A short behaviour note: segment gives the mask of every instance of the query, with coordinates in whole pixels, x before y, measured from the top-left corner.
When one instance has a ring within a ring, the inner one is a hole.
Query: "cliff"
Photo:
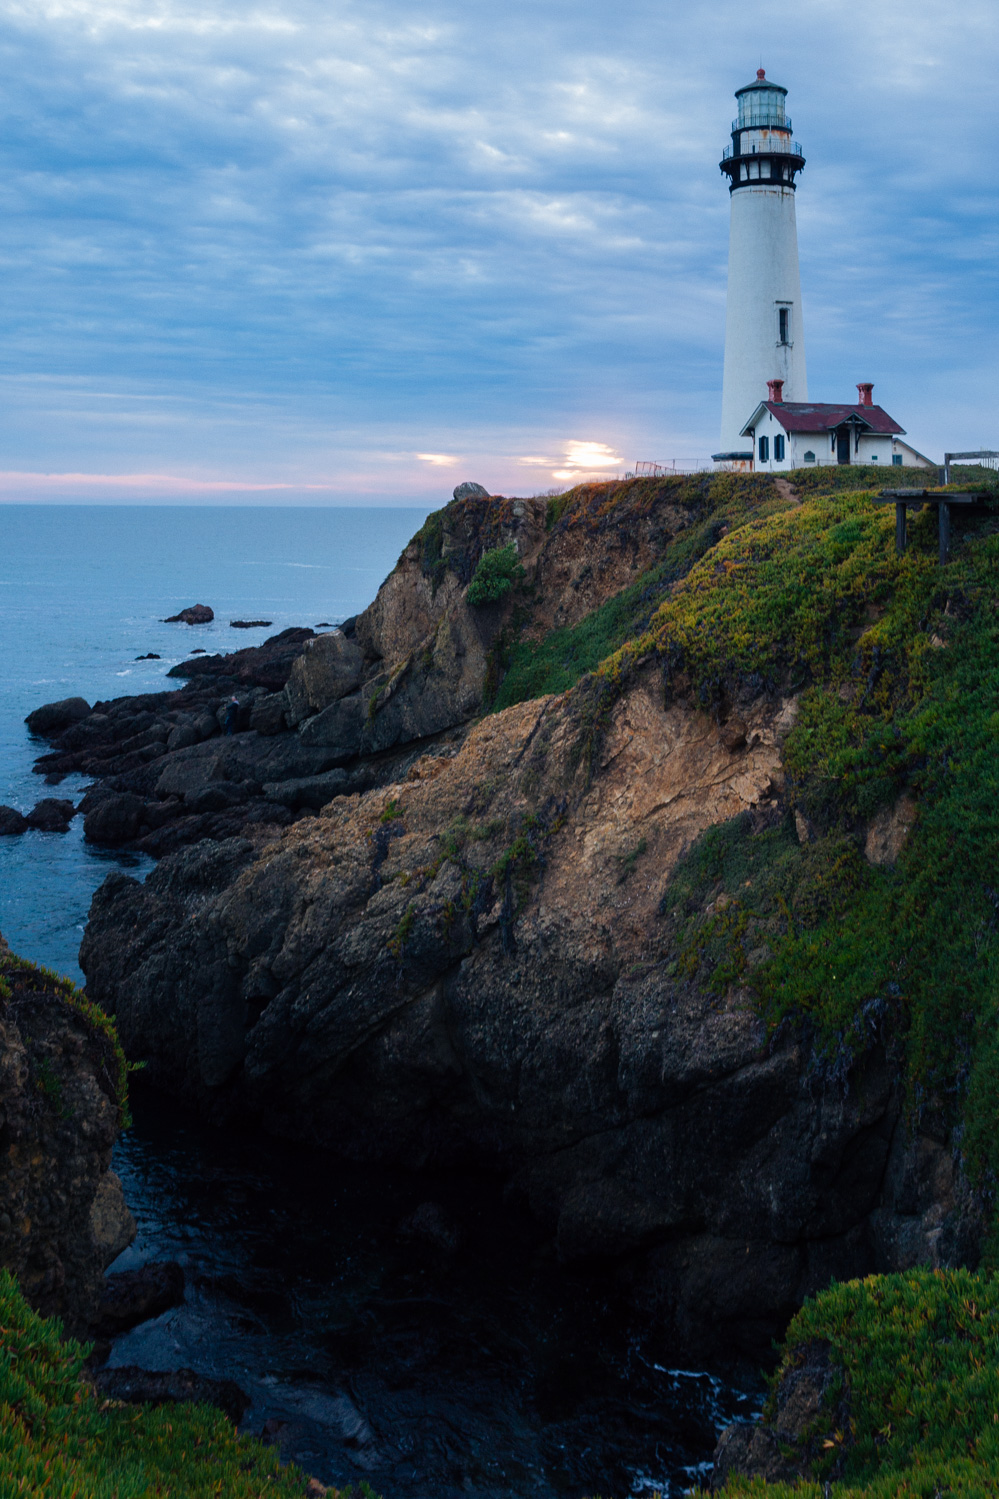
[[[125,1063],[110,1023],[71,984],[14,957],[0,938],[0,1266],[15,1273],[31,1305],[45,1315],[58,1315],[72,1329],[83,1331],[95,1318],[104,1289],[104,1269],[133,1239],[136,1227],[125,1205],[119,1180],[110,1169],[111,1152],[125,1109]]]
[[[985,1224],[982,1195],[995,1168],[991,969],[995,916],[989,873],[999,849],[995,794],[993,581],[999,555],[990,508],[965,521],[951,565],[939,571],[927,521],[917,521],[906,557],[894,555],[893,517],[858,494],[801,495],[760,475],[588,486],[552,501],[466,500],[429,519],[365,615],[306,647],[288,670],[278,742],[331,757],[318,816],[300,805],[290,826],[233,817],[227,833],[165,857],[143,886],[117,873],[97,892],[81,955],[90,995],[116,1017],[128,1054],[148,1062],[150,1078],[216,1118],[242,1119],[361,1158],[496,1170],[548,1227],[561,1257],[606,1256],[636,1301],[703,1357],[763,1352],[805,1296],[835,1276],[977,1260]],[[259,730],[224,746],[177,749],[158,773],[159,796],[188,797],[186,778],[236,776],[236,757],[261,755]]]

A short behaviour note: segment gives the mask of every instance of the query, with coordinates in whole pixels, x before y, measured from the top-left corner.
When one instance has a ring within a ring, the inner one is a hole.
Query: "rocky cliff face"
[[[0,938],[0,1264],[16,1274],[27,1299],[40,1313],[62,1317],[69,1331],[83,1335],[96,1314],[104,1287],[104,1269],[133,1239],[136,1227],[125,1205],[120,1183],[108,1166],[120,1119],[120,1066],[107,1033],[88,1016],[86,1006],[75,999],[71,987],[14,958]]]
[[[881,1005],[852,1049],[824,1062],[803,1019],[768,1028],[753,989],[777,929],[820,920],[871,866],[897,859],[913,818],[884,813],[831,831],[793,807],[784,747],[798,720],[800,687],[840,633],[853,652],[866,599],[829,595],[823,616],[802,591],[815,641],[755,650],[742,609],[724,623],[711,590],[740,586],[759,527],[751,509],[738,545],[711,551],[730,527],[708,490],[639,486],[588,491],[561,515],[543,502],[469,502],[428,521],[367,614],[293,662],[284,696],[297,750],[334,754],[333,778],[380,765],[378,782],[326,781],[327,804],[283,829],[251,821],[164,859],[143,886],[117,873],[97,892],[81,955],[90,994],[116,1018],[128,1054],[148,1062],[150,1077],[216,1119],[240,1119],[362,1159],[494,1169],[548,1227],[560,1256],[608,1258],[636,1300],[702,1357],[764,1353],[802,1297],[836,1277],[909,1263],[973,1260],[980,1223],[944,1124],[907,1122],[900,1057]],[[536,697],[469,723],[501,671],[512,631],[521,652],[546,648],[551,629],[593,620],[609,600],[625,620],[629,651],[567,692]],[[480,555],[513,539],[525,570],[524,586],[504,604],[470,608],[465,591]],[[194,746],[159,770],[163,792],[180,796],[201,758],[242,755],[238,737],[226,747]],[[643,646],[657,602],[692,598],[703,612],[661,645]],[[706,676],[696,662],[728,630],[727,660]],[[758,485],[751,504],[790,511],[795,502]],[[709,848],[713,829],[737,851],[723,868]],[[779,557],[791,533],[776,531],[767,543]]]

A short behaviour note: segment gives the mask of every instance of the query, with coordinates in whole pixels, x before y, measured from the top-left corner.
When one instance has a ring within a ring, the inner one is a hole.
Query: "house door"
[[[837,430],[837,464],[850,464],[851,458],[850,451],[851,435],[849,427],[843,427]]]

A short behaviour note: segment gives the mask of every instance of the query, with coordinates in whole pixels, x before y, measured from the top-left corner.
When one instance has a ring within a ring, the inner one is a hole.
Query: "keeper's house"
[[[751,463],[737,465],[759,471],[788,470],[812,465],[849,464],[877,464],[935,469],[935,463],[902,440],[905,430],[872,400],[873,384],[858,383],[859,402],[852,405],[782,401],[783,380],[768,380],[769,399],[760,403],[740,433],[752,443]]]

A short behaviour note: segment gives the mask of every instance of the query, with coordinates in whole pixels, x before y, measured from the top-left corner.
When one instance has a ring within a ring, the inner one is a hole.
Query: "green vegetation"
[[[468,605],[478,606],[501,601],[518,585],[523,582],[525,575],[514,543],[487,551],[480,557],[466,595]]]
[[[39,1317],[25,1303],[12,1276],[0,1270],[0,1495],[31,1495],[41,1499],[139,1499],[176,1495],[176,1499],[265,1499],[302,1499],[306,1477],[292,1467],[281,1469],[275,1449],[238,1436],[226,1417],[210,1406],[180,1405],[154,1408],[110,1405],[79,1380],[87,1349],[72,1341],[61,1341],[59,1323]]]
[[[526,638],[504,643],[502,662],[504,673],[490,705],[496,711],[535,697],[568,690],[624,642],[643,634],[662,599],[719,540],[730,526],[743,524],[750,516],[761,518],[790,507],[765,476],[761,482],[742,476],[693,476],[665,481],[659,487],[644,485],[649,492],[646,509],[667,494],[670,503],[687,514],[688,525],[664,546],[661,561],[574,626],[553,630],[538,641]],[[598,533],[614,516],[606,492],[611,486],[584,486],[548,501],[548,529],[561,524],[567,531],[579,527]],[[613,486],[618,501],[629,499],[628,486]]]
[[[119,1127],[127,1128],[131,1121],[128,1105],[128,1074],[134,1069],[125,1057],[113,1020],[69,980],[48,969],[31,963],[15,955],[0,941],[0,1001],[10,1002],[16,989],[28,995],[54,993],[83,1019],[102,1052],[105,1070],[118,1108]],[[52,1095],[42,1071],[42,1090]]]
[[[989,1275],[922,1269],[833,1286],[803,1307],[788,1328],[784,1357],[773,1384],[799,1363],[804,1349],[817,1340],[828,1341],[833,1376],[816,1418],[809,1424],[792,1456],[809,1460],[814,1481],[791,1485],[731,1478],[724,1493],[777,1496],[834,1496],[838,1499],[893,1499],[897,1496],[980,1495],[999,1493],[999,1280]]]

